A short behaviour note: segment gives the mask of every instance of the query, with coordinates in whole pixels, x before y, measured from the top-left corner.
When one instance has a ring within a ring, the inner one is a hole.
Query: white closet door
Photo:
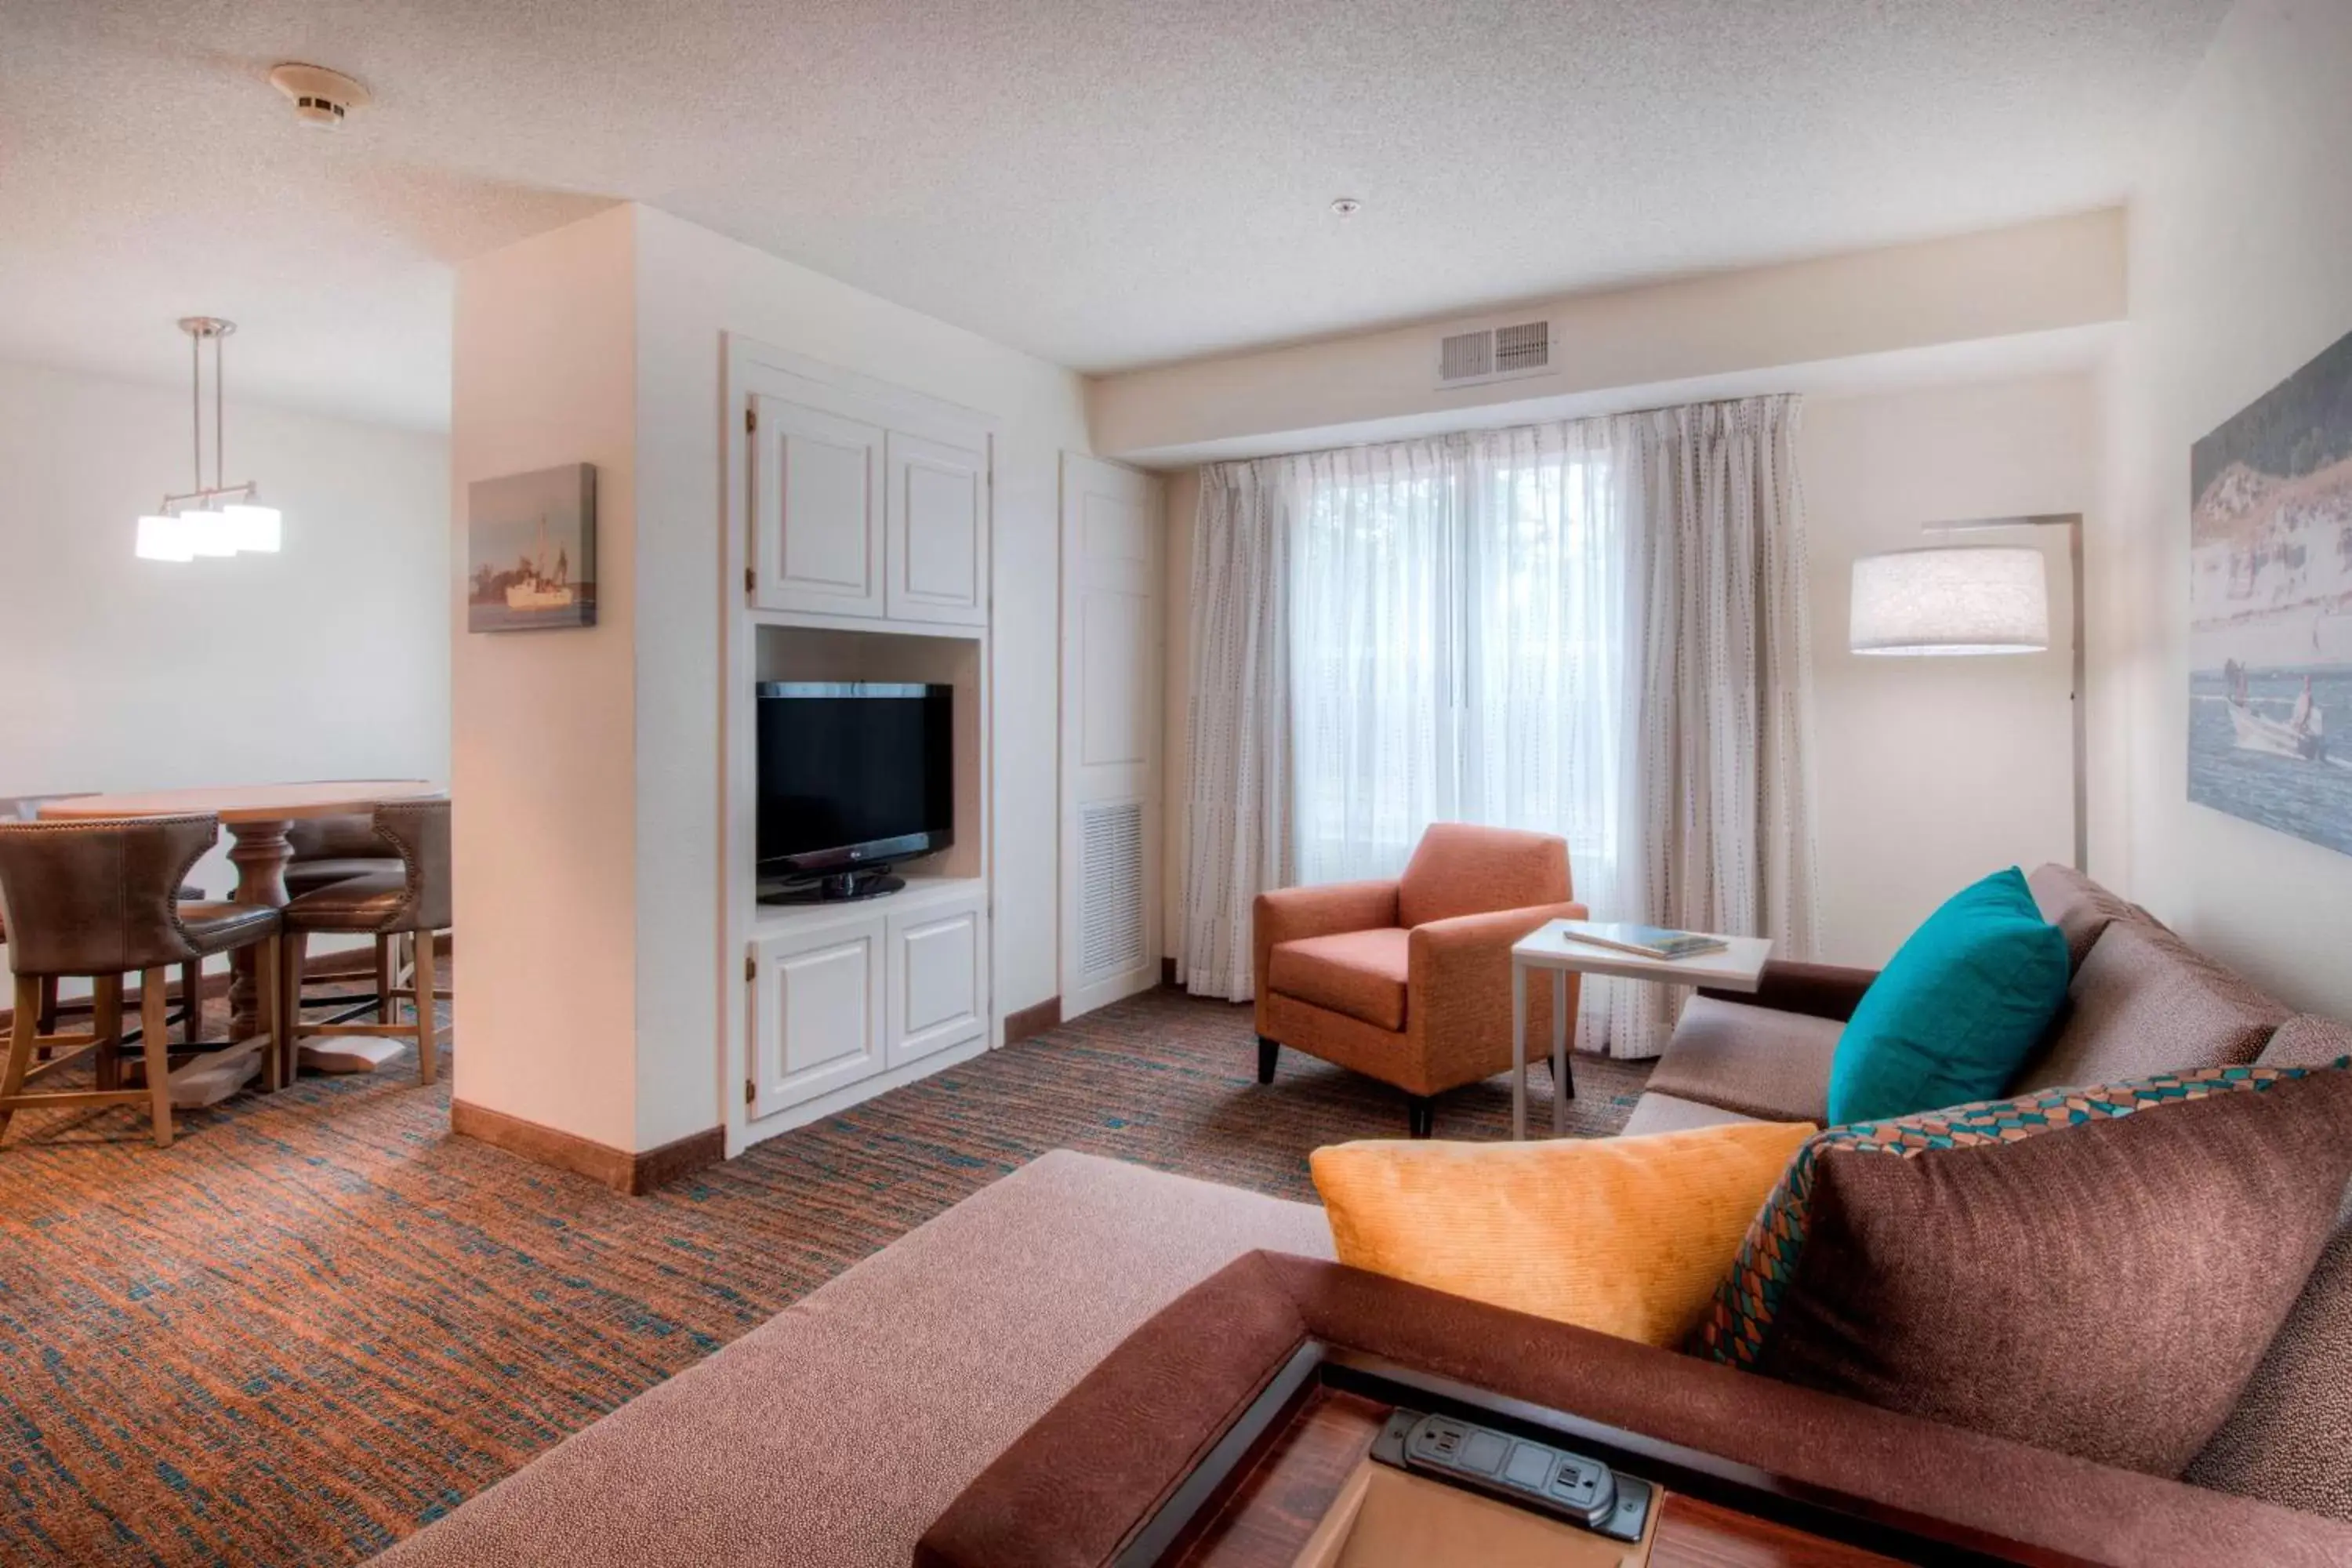
[[[1161,579],[1163,513],[1160,483],[1148,474],[1066,452],[1062,464],[1063,651],[1062,1012],[1066,1019],[1158,984],[1160,973],[1160,772],[1164,595]]]
[[[775,397],[753,397],[753,605],[764,608],[881,616],[885,609],[883,502],[885,432],[878,426]]]

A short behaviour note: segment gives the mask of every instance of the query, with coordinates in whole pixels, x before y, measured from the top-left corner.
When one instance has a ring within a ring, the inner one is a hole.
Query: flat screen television
[[[895,863],[940,851],[953,844],[953,689],[950,685],[764,681],[757,687],[757,859],[762,902],[875,896],[904,885],[886,872]]]

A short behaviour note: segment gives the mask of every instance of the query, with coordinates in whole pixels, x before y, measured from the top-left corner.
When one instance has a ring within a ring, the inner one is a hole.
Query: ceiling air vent
[[[1549,370],[1550,323],[1540,321],[1445,335],[1440,342],[1440,386],[1446,387],[1482,384],[1541,374]]]

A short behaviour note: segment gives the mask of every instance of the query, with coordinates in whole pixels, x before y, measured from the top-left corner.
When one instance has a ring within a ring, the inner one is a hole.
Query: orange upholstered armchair
[[[1260,1083],[1272,1083],[1282,1045],[1393,1084],[1406,1092],[1411,1135],[1431,1135],[1435,1094],[1508,1069],[1512,1058],[1509,949],[1549,919],[1587,917],[1585,907],[1573,902],[1566,841],[1554,836],[1458,824],[1430,826],[1401,879],[1278,890],[1258,896],[1253,911]],[[1549,986],[1530,987],[1528,1038],[1549,1040]],[[1580,991],[1572,974],[1566,993],[1572,1017]]]

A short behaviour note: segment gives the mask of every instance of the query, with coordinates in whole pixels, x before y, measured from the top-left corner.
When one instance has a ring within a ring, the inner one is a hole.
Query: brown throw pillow
[[[2222,1423],[2293,1306],[2331,1230],[2352,1166],[2352,1058],[2324,1068],[2213,1068],[1830,1130],[1806,1143],[1753,1226],[1694,1349],[1767,1375],[2119,1467],[2178,1477]]]

